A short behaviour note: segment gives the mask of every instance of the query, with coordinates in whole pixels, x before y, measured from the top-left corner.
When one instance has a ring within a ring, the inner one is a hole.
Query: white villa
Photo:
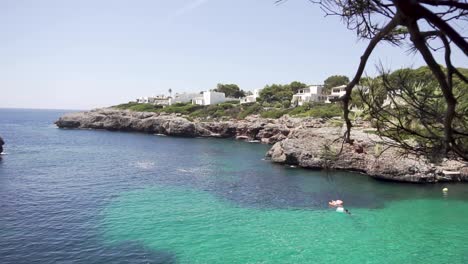
[[[159,95],[147,97],[141,97],[136,99],[137,104],[138,103],[145,103],[157,105],[168,106],[177,103],[187,103],[192,102],[192,99],[197,97],[201,95],[198,93],[177,93],[172,97],[163,95]]]
[[[306,88],[298,90],[298,93],[294,94],[292,98],[291,103],[293,105],[301,106],[305,103],[312,102],[321,102],[325,101],[326,97],[325,95],[322,95],[322,91],[323,87],[322,85],[311,85]]]
[[[160,105],[165,106],[170,105],[170,103],[171,97],[169,97],[162,95],[157,95],[159,96],[150,97],[149,99],[149,103],[151,103],[155,105]]]
[[[257,97],[258,98],[260,97],[260,93],[262,89],[255,89],[252,95],[249,95],[245,97],[240,99],[240,103],[242,104],[249,103],[253,103],[257,101]]]
[[[331,90],[331,94],[327,96],[325,103],[330,103],[334,102],[338,100],[346,94],[346,89],[345,91],[346,85],[340,85],[342,86],[333,87]],[[357,85],[353,88],[356,89],[366,92],[368,91],[368,87],[359,85]]]
[[[342,86],[333,87],[331,90],[331,94],[326,97],[325,103],[331,103],[336,101],[342,97],[346,94],[346,89],[345,91],[346,85],[340,85]]]
[[[210,91],[204,91],[201,95],[192,99],[192,104],[203,105],[211,105],[225,102],[228,101],[237,100],[239,99],[231,98],[227,98],[225,97],[225,93]]]
[[[193,99],[199,97],[200,95],[200,93],[176,93],[170,100],[170,105],[178,103],[185,103],[192,102]]]
[[[170,99],[172,98],[162,95],[155,95],[157,96],[147,97],[141,97],[137,99],[136,100],[137,103],[148,103],[156,105],[170,105]]]

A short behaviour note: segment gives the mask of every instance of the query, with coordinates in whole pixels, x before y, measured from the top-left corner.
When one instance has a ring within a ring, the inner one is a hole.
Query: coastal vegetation
[[[445,157],[445,153],[440,151],[444,146],[445,113],[448,106],[445,104],[443,94],[440,90],[437,80],[429,68],[425,66],[417,69],[401,69],[390,73],[382,71],[379,77],[374,79],[368,78],[365,82],[369,90],[365,93],[361,91],[353,91],[352,103],[356,102],[363,110],[363,114],[370,120],[380,136],[391,139],[391,141],[387,141],[387,145],[397,146],[404,145],[406,151],[414,153],[421,153],[435,161]],[[468,96],[466,92],[468,88],[468,84],[455,76],[452,86],[454,95],[457,99],[452,125],[454,132],[452,136],[453,140],[453,151],[459,156],[463,157],[468,149]],[[458,68],[457,71],[468,76],[468,69]]]
[[[299,90],[307,87],[307,85],[301,82],[295,81],[288,84],[276,84],[266,85],[261,91],[259,96],[258,101],[264,104],[268,104],[273,105],[278,108],[286,108],[290,107],[293,94],[297,93]]]
[[[435,80],[434,84],[423,84],[423,87],[415,83],[409,83],[411,87],[405,87],[403,91],[396,90],[395,95],[406,103],[414,112],[408,111],[388,111],[384,114],[379,115],[379,108],[375,108],[377,115],[382,118],[382,129],[377,130],[381,137],[390,136],[393,140],[390,144],[410,152],[427,156],[431,153],[441,153],[436,156],[448,158],[455,157],[468,161],[468,130],[466,126],[466,113],[463,100],[457,93],[457,78],[464,84],[462,92],[466,94],[466,86],[468,82],[468,76],[465,72],[461,72],[453,63],[453,49],[458,49],[468,57],[468,43],[465,36],[460,34],[458,24],[466,20],[468,5],[465,1],[421,0],[410,1],[396,0],[342,1],[319,0],[310,2],[319,5],[327,16],[336,16],[341,18],[347,28],[355,32],[358,38],[368,40],[367,46],[363,52],[355,73],[350,82],[345,86],[346,94],[340,99],[343,107],[343,115],[346,125],[346,131],[343,135],[344,142],[353,144],[351,133],[353,125],[351,118],[352,95],[355,87],[360,83],[369,58],[374,52],[377,45],[385,43],[404,48],[410,47],[411,52],[420,54]],[[388,88],[392,86],[391,80],[382,78],[383,85]],[[416,144],[408,143],[407,135],[418,139]],[[276,0],[278,4],[288,0]],[[402,88],[393,86],[392,90]],[[409,84],[404,80],[401,85]],[[440,52],[445,56],[436,56]],[[402,123],[408,117],[406,124]]]
[[[341,107],[337,104],[312,103],[308,103],[298,107],[292,108],[286,108],[281,105],[275,107],[268,103],[263,104],[258,102],[255,103],[243,104],[234,101],[232,102],[225,102],[220,104],[205,106],[188,103],[180,103],[165,107],[151,104],[144,104],[132,102],[115,106],[113,108],[124,110],[129,110],[139,112],[149,112],[173,114],[179,114],[190,118],[213,119],[243,119],[251,115],[259,115],[264,118],[279,118],[285,115],[296,117],[323,117],[325,118],[338,117],[342,115]]]
[[[349,83],[349,79],[347,76],[341,75],[333,75],[329,77],[324,81],[323,93],[325,94],[329,94],[331,92],[331,88],[342,85],[345,85]]]
[[[216,89],[213,90],[216,92],[220,92],[224,93],[226,97],[231,98],[239,98],[244,97],[246,96],[246,92],[240,89],[238,85],[236,84],[224,84],[218,83]]]

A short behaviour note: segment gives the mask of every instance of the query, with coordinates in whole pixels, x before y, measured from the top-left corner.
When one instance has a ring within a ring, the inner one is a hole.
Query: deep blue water
[[[153,248],[134,240],[112,243],[105,242],[105,208],[122,194],[156,186],[163,189],[180,188],[208,194],[235,207],[268,210],[282,209],[293,210],[326,210],[328,200],[339,198],[344,199],[351,209],[381,209],[389,202],[417,199],[443,199],[467,201],[468,193],[464,184],[450,184],[450,196],[441,198],[441,185],[425,185],[399,184],[377,181],[363,175],[341,172],[324,172],[291,168],[273,164],[262,159],[269,146],[222,139],[193,139],[164,137],[143,134],[85,130],[64,130],[56,128],[53,122],[61,115],[70,111],[0,109],[0,134],[6,142],[4,155],[0,161],[0,263],[172,263],[178,261],[178,253],[168,248]]]

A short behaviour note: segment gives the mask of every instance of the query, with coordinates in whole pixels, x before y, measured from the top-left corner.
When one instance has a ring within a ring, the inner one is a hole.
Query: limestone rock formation
[[[468,163],[460,161],[447,160],[438,165],[432,164],[425,158],[403,153],[399,149],[386,147],[380,138],[372,134],[366,133],[362,130],[357,129],[353,130],[354,145],[343,144],[339,137],[343,134],[340,128],[324,127],[315,129],[299,129],[291,133],[288,138],[274,145],[266,155],[274,162],[316,169],[335,169],[361,172],[376,178],[393,181],[412,182],[468,181]]]
[[[61,128],[79,128],[104,129],[114,131],[132,131],[156,134],[163,134],[172,136],[189,137],[206,137],[235,138],[247,140],[256,140],[271,144],[284,139],[289,134],[290,128],[285,124],[292,121],[287,119],[277,120],[272,120],[255,117],[245,120],[219,121],[190,121],[186,118],[171,114],[145,113],[111,109],[98,109],[93,111],[74,113],[68,114],[61,117],[54,123]]]

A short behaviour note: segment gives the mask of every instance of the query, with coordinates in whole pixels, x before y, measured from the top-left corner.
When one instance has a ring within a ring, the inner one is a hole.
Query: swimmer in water
[[[340,206],[336,208],[336,212],[343,213],[347,213],[345,214],[351,215],[350,211],[349,210],[344,208],[345,207]]]

